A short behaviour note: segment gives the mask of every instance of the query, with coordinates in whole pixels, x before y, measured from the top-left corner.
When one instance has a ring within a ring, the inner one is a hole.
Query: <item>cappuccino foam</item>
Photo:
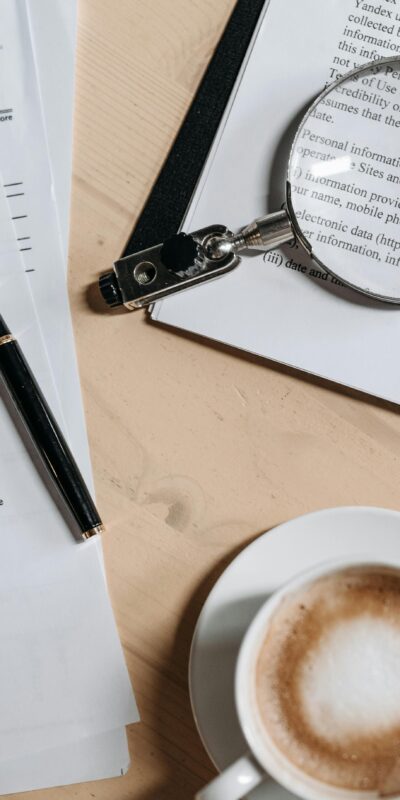
[[[389,568],[368,566],[345,569],[320,578],[284,598],[272,617],[258,655],[255,672],[255,703],[261,734],[271,739],[290,762],[312,777],[329,785],[356,790],[375,791],[384,794],[400,792],[400,573]]]

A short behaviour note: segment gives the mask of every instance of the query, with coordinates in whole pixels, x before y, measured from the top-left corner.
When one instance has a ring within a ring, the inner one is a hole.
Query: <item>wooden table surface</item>
[[[196,619],[212,585],[235,554],[260,533],[299,514],[329,506],[359,504],[398,507],[400,478],[400,424],[397,409],[280,367],[152,324],[143,312],[103,312],[88,288],[119,254],[161,166],[233,6],[234,0],[80,0],[72,215],[69,276],[70,295],[98,501],[109,531],[104,538],[106,568],[112,602],[143,722],[128,729],[132,765],[127,777],[35,793],[45,800],[187,800],[215,774],[197,734],[190,709],[187,680],[188,654]],[[393,342],[395,369],[397,347]]]

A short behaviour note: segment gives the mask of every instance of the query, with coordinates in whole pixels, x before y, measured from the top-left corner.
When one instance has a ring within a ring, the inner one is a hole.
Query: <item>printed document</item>
[[[3,652],[0,668],[0,787],[2,762],[60,745],[71,745],[74,741],[103,733],[137,719],[137,711],[104,583],[104,575],[95,539],[83,545],[77,545],[52,498],[43,476],[27,452],[13,410],[6,397],[0,404],[0,438],[2,445],[0,468],[0,525],[2,536],[0,567],[0,596],[3,612],[0,618],[0,634]],[[2,286],[2,304],[7,322],[17,337],[46,396],[54,407],[54,387],[41,341],[24,273],[21,267],[4,196],[0,194],[0,279]]]
[[[40,0],[28,3],[30,32],[26,23],[25,4],[22,0],[11,9],[9,3],[2,4],[3,41],[7,43],[8,54],[13,51],[15,69],[10,77],[13,91],[6,91],[3,80],[3,97],[14,100],[2,122],[22,124],[22,131],[14,136],[20,147],[20,157],[15,149],[14,163],[24,165],[26,156],[31,156],[36,168],[36,182],[42,202],[47,193],[44,205],[54,201],[59,218],[63,250],[67,248],[71,150],[73,68],[76,7],[75,0]],[[35,245],[41,237],[41,287],[45,286],[45,272],[60,272],[52,298],[53,308],[64,309],[65,324],[59,326],[60,319],[50,330],[46,300],[31,280],[31,288],[36,300],[36,308],[47,337],[64,345],[69,344],[73,357],[73,343],[69,320],[64,278],[65,258],[55,257],[55,234],[49,236],[50,220],[38,230],[30,212],[35,199],[24,181],[16,181],[13,174],[8,174],[5,188],[9,210],[2,195],[0,213],[0,247],[3,302],[7,304],[7,321],[18,336],[52,408],[62,422],[64,409],[70,424],[64,428],[74,444],[74,450],[90,484],[91,476],[76,368],[73,359],[69,361],[69,392],[58,397],[63,405],[60,409],[53,379],[49,371],[39,327],[27,281],[36,271],[32,261],[35,256]],[[6,793],[118,775],[127,770],[129,763],[125,729],[121,728],[88,734],[83,728],[69,743],[70,732],[66,731],[51,739],[51,749],[39,740],[40,751],[25,752],[23,733],[19,736],[18,757],[0,761],[0,793]],[[49,170],[44,155],[37,159],[39,143],[42,148],[46,137],[29,137],[29,128],[39,130],[40,113],[31,60],[32,44],[34,50],[47,138],[51,161],[52,182],[46,180]],[[125,724],[127,718],[138,719],[130,688],[126,697],[127,705],[122,716],[115,716],[115,709],[107,721],[107,726]],[[13,443],[13,458],[19,451],[22,461],[27,457],[21,440],[14,438]],[[36,731],[32,729],[27,745],[30,751],[32,739],[36,742]],[[12,27],[4,23],[7,16],[19,21]],[[2,65],[6,72],[10,64],[6,57]],[[46,165],[45,173],[41,173],[37,163]],[[7,508],[9,512],[11,494],[7,495]],[[15,216],[13,232],[9,219]],[[3,514],[2,531],[8,514]],[[25,170],[18,169],[18,176],[25,175]],[[21,212],[21,203],[25,204],[26,214]],[[119,647],[121,668],[125,669]],[[94,543],[100,556],[99,542]],[[12,745],[11,737],[7,737],[10,749]],[[63,741],[62,746],[56,747],[57,741]],[[12,750],[6,749],[2,759]],[[31,125],[32,116],[38,121]]]
[[[219,222],[234,231],[256,218],[280,209],[285,197],[286,166],[291,142],[302,115],[327,83],[357,66],[380,57],[396,57],[400,52],[400,0],[383,0],[379,3],[367,3],[357,0],[270,0],[244,69],[239,77],[184,221],[184,230],[189,231]],[[400,308],[369,299],[326,279],[322,271],[316,272],[302,249],[286,247],[267,254],[244,256],[241,265],[227,276],[162,301],[152,310],[154,319],[210,338],[400,404],[400,375],[393,358],[393,344],[400,339]],[[366,217],[365,227],[368,231],[373,223]]]
[[[37,82],[28,15],[25,2],[15,3],[11,0],[4,0],[0,6],[0,90],[4,110],[9,109],[0,119],[0,147],[7,157],[0,166],[7,191],[10,212],[35,304],[39,312],[40,322],[58,393],[62,401],[68,441],[89,484],[91,484],[91,471],[76,359],[65,278],[65,243],[61,231],[66,228],[57,211],[53,174],[49,162],[49,156],[40,95]]]

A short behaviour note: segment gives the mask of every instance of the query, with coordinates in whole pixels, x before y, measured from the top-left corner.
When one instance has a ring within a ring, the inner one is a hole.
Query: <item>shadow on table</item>
[[[233,358],[250,363],[293,378],[300,382],[330,390],[336,393],[376,407],[399,413],[399,404],[370,394],[302,370],[232,346],[188,331],[179,329],[165,323],[156,322],[147,314],[144,322],[151,326],[160,328],[172,336],[187,340],[200,346],[209,348]],[[392,307],[399,309],[398,305]]]
[[[149,725],[144,714],[143,722],[153,731],[155,741],[157,773],[164,773],[164,777],[158,785],[127,796],[131,800],[191,800],[197,792],[215,776],[216,771],[205,751],[196,728],[190,703],[188,681],[188,669],[190,649],[195,627],[202,607],[210,591],[227,566],[243,548],[261,534],[257,534],[233,550],[216,564],[207,577],[202,580],[193,593],[178,625],[174,641],[169,652],[165,656],[163,668],[159,672],[151,704],[157,711]],[[241,620],[245,614],[247,620],[251,620],[264,598],[252,598],[251,603],[247,597],[244,601],[246,608],[240,608]],[[224,691],[233,691],[233,673],[231,669]],[[234,664],[235,656],[228,652],[230,662]],[[232,645],[237,651],[239,643],[234,641]],[[234,613],[238,613],[240,609],[230,610]],[[236,713],[232,705],[232,715]]]

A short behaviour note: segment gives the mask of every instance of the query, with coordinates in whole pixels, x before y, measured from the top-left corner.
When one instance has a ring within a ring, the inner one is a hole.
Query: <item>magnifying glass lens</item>
[[[288,174],[291,212],[310,247],[315,261],[341,281],[368,294],[400,303],[400,58],[369,66],[346,76],[319,96],[304,118],[293,143]]]

